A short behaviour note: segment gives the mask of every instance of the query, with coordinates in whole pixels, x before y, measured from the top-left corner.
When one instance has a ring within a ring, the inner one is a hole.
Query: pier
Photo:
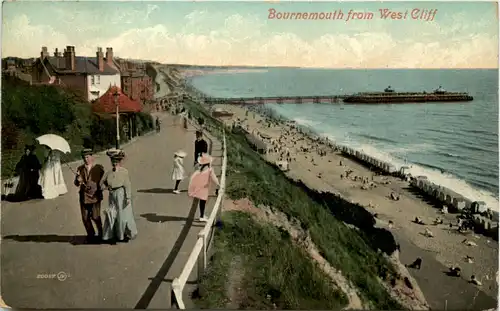
[[[324,95],[320,96],[284,96],[262,97],[249,97],[227,98],[222,98],[204,97],[205,103],[214,104],[291,104],[314,103],[337,103],[348,97],[350,95]]]

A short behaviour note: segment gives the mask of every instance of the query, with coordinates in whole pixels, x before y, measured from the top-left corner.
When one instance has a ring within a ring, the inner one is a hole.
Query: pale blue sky
[[[315,67],[497,67],[498,63],[498,21],[496,4],[489,2],[282,2],[111,2],[106,1],[52,2],[16,2],[3,2],[2,56],[15,55],[25,57],[38,55],[42,45],[47,46],[51,52],[57,47],[61,50],[67,45],[75,45],[77,54],[95,55],[96,46],[112,46],[116,54],[123,57],[142,58],[166,62],[174,62],[243,65],[289,65]],[[374,20],[333,21],[329,20],[268,20],[268,11],[271,7],[280,12],[329,12],[341,9],[345,13],[351,10],[375,13]],[[417,9],[438,9],[434,21],[408,20],[391,21],[380,19],[378,10],[385,8],[398,11]]]

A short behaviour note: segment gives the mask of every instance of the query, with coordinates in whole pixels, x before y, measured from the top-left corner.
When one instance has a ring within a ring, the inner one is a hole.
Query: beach
[[[395,236],[401,247],[401,259],[404,264],[410,264],[418,257],[422,258],[424,267],[427,262],[432,269],[423,273],[410,269],[422,288],[431,305],[439,305],[439,300],[446,301],[446,297],[440,297],[440,289],[431,291],[429,286],[433,284],[433,278],[441,279],[452,287],[461,288],[461,296],[475,295],[474,300],[484,300],[486,305],[487,296],[496,298],[498,290],[496,278],[498,270],[498,243],[488,238],[474,234],[459,234],[456,225],[456,215],[440,213],[439,209],[425,202],[416,194],[408,189],[409,183],[396,177],[376,175],[366,167],[344,156],[321,141],[312,139],[300,130],[296,123],[272,121],[253,109],[249,110],[245,106],[231,105],[214,105],[212,109],[219,109],[233,113],[233,117],[227,117],[223,119],[228,126],[239,125],[265,142],[270,151],[263,156],[270,162],[287,161],[290,168],[286,173],[289,177],[303,182],[310,188],[337,194],[349,201],[360,204],[375,215],[379,226],[389,229]],[[461,278],[447,277],[443,272],[450,266],[459,266],[463,272]],[[479,286],[467,282],[473,274],[483,284]],[[418,216],[426,225],[417,224],[412,222]],[[390,199],[391,192],[400,196],[398,201]],[[428,237],[423,234],[427,228],[433,233],[433,237]],[[438,217],[443,220],[443,224],[436,225],[432,224]],[[468,246],[463,240],[472,241],[476,246]],[[429,283],[426,290],[422,283]],[[471,262],[467,261],[466,257],[472,257]],[[449,296],[450,302],[455,298]],[[449,223],[455,225],[451,229]]]

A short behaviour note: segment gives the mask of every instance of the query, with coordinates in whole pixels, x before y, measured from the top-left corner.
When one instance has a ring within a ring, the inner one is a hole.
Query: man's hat
[[[89,148],[86,148],[81,151],[81,156],[84,157],[88,155],[92,155],[93,154],[93,150]]]

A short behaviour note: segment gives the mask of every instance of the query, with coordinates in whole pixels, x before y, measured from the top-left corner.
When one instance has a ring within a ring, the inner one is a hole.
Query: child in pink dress
[[[200,216],[199,221],[203,222],[207,221],[204,214],[207,200],[209,195],[210,186],[214,183],[219,187],[219,182],[217,177],[211,165],[213,158],[209,155],[204,153],[198,159],[199,168],[195,171],[191,177],[190,182],[188,189],[188,195],[193,198],[199,200]]]

